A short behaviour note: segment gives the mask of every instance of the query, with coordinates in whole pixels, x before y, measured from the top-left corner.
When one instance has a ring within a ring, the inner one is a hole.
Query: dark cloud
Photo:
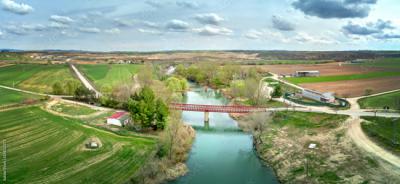
[[[273,16],[271,20],[272,20],[272,22],[273,28],[283,31],[293,31],[295,28],[294,24],[293,24],[290,22],[285,20],[280,17],[276,16]]]
[[[379,34],[377,35],[373,36],[378,39],[400,39],[400,34]]]
[[[176,5],[180,7],[192,9],[196,9],[199,8],[199,4],[195,3],[197,2],[182,1],[178,1],[177,0]]]
[[[395,28],[390,21],[384,21],[380,19],[375,22],[370,22],[364,25],[354,24],[352,22],[348,22],[348,24],[342,27],[343,32],[346,34],[351,35],[364,36],[368,36],[372,37],[376,39],[398,39],[400,38],[400,34],[388,33],[387,34],[387,30],[391,30],[395,29]]]
[[[371,5],[376,4],[377,0],[344,0],[346,1],[340,0],[298,0],[291,4],[294,8],[301,11],[307,15],[314,16],[322,18],[363,18],[368,16],[371,8],[370,7]]]

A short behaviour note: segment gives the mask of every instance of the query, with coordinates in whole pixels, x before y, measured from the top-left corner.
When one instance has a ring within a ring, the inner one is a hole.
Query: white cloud
[[[335,40],[324,37],[318,37],[312,36],[306,33],[302,32],[300,32],[293,38],[300,43],[305,43],[309,42],[309,43],[326,44],[333,44],[337,42]]]
[[[224,21],[224,18],[223,18],[217,14],[213,13],[208,13],[206,14],[197,14],[195,17],[196,20],[203,24],[218,25],[220,24],[220,22]]]
[[[0,29],[0,37],[1,39],[4,35],[4,34]]]
[[[260,31],[252,29],[253,30],[250,30],[246,33],[244,35],[246,38],[251,39],[261,39],[264,35],[264,33]]]
[[[49,25],[50,28],[60,29],[64,29],[70,27],[68,25],[56,22],[51,22]]]
[[[43,31],[47,29],[47,27],[41,24],[22,24],[21,27],[23,29],[31,31]]]
[[[111,28],[113,29],[108,29],[104,30],[105,33],[112,34],[117,34],[121,33],[121,30],[117,28]]]
[[[174,19],[174,20],[169,21],[166,26],[166,29],[170,31],[183,32],[188,30],[190,26],[189,25],[188,23],[183,21]]]
[[[149,34],[160,35],[163,33],[157,30],[145,29],[140,29],[142,28],[138,29],[139,32]]]
[[[143,23],[146,27],[155,28],[159,28],[160,26],[160,25],[154,22],[147,21],[143,21]]]
[[[50,20],[58,23],[67,24],[72,23],[74,20],[67,16],[51,15],[50,18]]]
[[[78,29],[80,32],[89,33],[99,33],[102,31],[98,28],[94,27],[82,27]]]
[[[1,2],[3,6],[3,9],[14,13],[22,15],[27,14],[33,11],[34,9],[29,5],[22,3],[18,3],[12,0],[2,0]]]
[[[206,36],[211,36],[222,35],[226,36],[234,34],[233,33],[233,31],[227,28],[222,27],[218,27],[204,26],[205,27],[193,29],[193,31],[201,35]]]
[[[6,26],[5,29],[8,33],[16,35],[24,35],[28,34],[27,30],[19,26],[13,25],[8,25],[10,26]]]
[[[118,18],[117,18],[115,19],[114,20],[115,24],[120,27],[128,27],[133,26],[135,21],[122,19]]]

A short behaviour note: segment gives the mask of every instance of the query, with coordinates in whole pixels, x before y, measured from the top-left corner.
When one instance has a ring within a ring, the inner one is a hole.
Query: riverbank
[[[175,139],[173,144],[170,145],[172,150],[168,153],[172,154],[168,156],[160,145],[158,151],[152,154],[154,155],[149,161],[133,178],[129,183],[138,184],[156,184],[163,183],[174,180],[184,175],[189,171],[186,162],[194,140],[196,135],[195,130],[189,125],[183,124],[179,124],[179,126],[173,135]],[[160,136],[162,140],[166,138],[164,138]]]
[[[264,120],[259,123],[260,115],[235,116],[240,126],[244,131],[252,132],[256,150],[259,155],[269,166],[273,168],[281,183],[389,183],[387,182],[399,183],[400,179],[386,164],[378,160],[357,148],[346,133],[347,127],[346,116],[323,114],[295,112],[277,112],[274,114],[264,114]]]

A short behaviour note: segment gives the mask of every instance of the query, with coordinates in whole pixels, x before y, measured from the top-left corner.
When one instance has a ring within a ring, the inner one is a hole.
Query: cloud
[[[146,0],[145,2],[146,4],[155,8],[160,8],[164,6],[164,4],[158,1],[152,0]]]
[[[130,20],[120,19],[121,18],[117,18],[113,20],[116,25],[120,27],[130,27],[134,25],[134,21]]]
[[[212,27],[207,25],[201,28],[197,28],[192,30],[200,35],[205,36],[218,36],[216,35],[228,36],[233,34],[233,31],[227,28],[221,27]]]
[[[199,8],[199,4],[195,2],[183,1],[177,1],[176,4],[177,6],[185,8],[194,9],[195,9]]]
[[[307,15],[314,16],[321,18],[363,18],[368,16],[371,8],[370,7],[371,5],[376,4],[377,0],[319,0],[298,0],[292,3],[292,5],[294,8],[301,11]]]
[[[224,21],[224,18],[223,18],[217,14],[213,13],[209,13],[205,14],[197,14],[195,17],[196,20],[203,24],[215,25],[219,25],[220,23],[220,22]]]
[[[29,13],[33,11],[34,10],[30,5],[22,3],[18,3],[12,0],[2,0],[1,3],[3,5],[3,9],[7,11],[9,11],[17,14],[24,15]]]
[[[246,33],[244,35],[246,38],[251,39],[260,39],[264,36],[264,32],[252,29],[253,30],[250,30]]]
[[[366,35],[370,35],[378,33],[382,33],[387,29],[394,29],[394,27],[391,22],[392,21],[384,21],[380,19],[375,22],[370,22],[364,25],[354,24],[351,21],[342,27],[343,32],[347,34],[354,35],[361,35],[365,36]]]
[[[61,29],[65,29],[69,27],[68,25],[56,22],[51,22],[49,25],[50,28]]]
[[[47,30],[47,27],[41,24],[23,24],[22,23],[21,28],[26,30],[29,31],[43,31]]]
[[[325,44],[332,44],[337,43],[337,41],[323,37],[315,37],[303,32],[299,32],[301,33],[297,33],[297,34],[294,38],[297,42],[302,43],[308,43]]]
[[[141,29],[138,29],[139,32],[149,34],[160,35],[163,33],[157,30],[145,29],[139,28]]]
[[[1,39],[4,35],[4,34],[0,29],[0,37]]]
[[[63,24],[69,24],[73,22],[74,20],[67,16],[51,15],[50,18],[51,21]]]
[[[6,26],[5,29],[8,33],[16,35],[24,35],[28,34],[28,31],[25,29],[19,26],[13,25],[8,25],[10,26]]]
[[[392,33],[388,34],[382,33],[384,34],[380,34],[373,36],[377,39],[385,39],[383,40],[388,39],[400,39],[400,34],[394,34]]]
[[[112,29],[108,29],[104,30],[105,33],[110,34],[117,34],[121,33],[121,30],[117,28],[110,28]]]
[[[161,26],[157,23],[148,21],[143,21],[143,25],[150,28],[158,28]]]
[[[94,27],[82,27],[78,29],[80,32],[87,33],[99,33],[102,31],[98,28]]]
[[[168,31],[181,32],[187,31],[190,27],[188,23],[183,21],[174,19],[174,20],[169,21],[166,25],[166,28]]]
[[[272,18],[272,22],[273,28],[283,31],[293,31],[295,28],[294,24],[290,23],[292,22],[287,21],[282,18],[278,16],[273,16]]]

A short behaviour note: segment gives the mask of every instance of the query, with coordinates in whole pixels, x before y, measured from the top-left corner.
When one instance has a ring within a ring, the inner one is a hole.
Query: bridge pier
[[[208,126],[209,124],[209,112],[207,111],[205,112],[204,113],[204,120],[205,126]]]

